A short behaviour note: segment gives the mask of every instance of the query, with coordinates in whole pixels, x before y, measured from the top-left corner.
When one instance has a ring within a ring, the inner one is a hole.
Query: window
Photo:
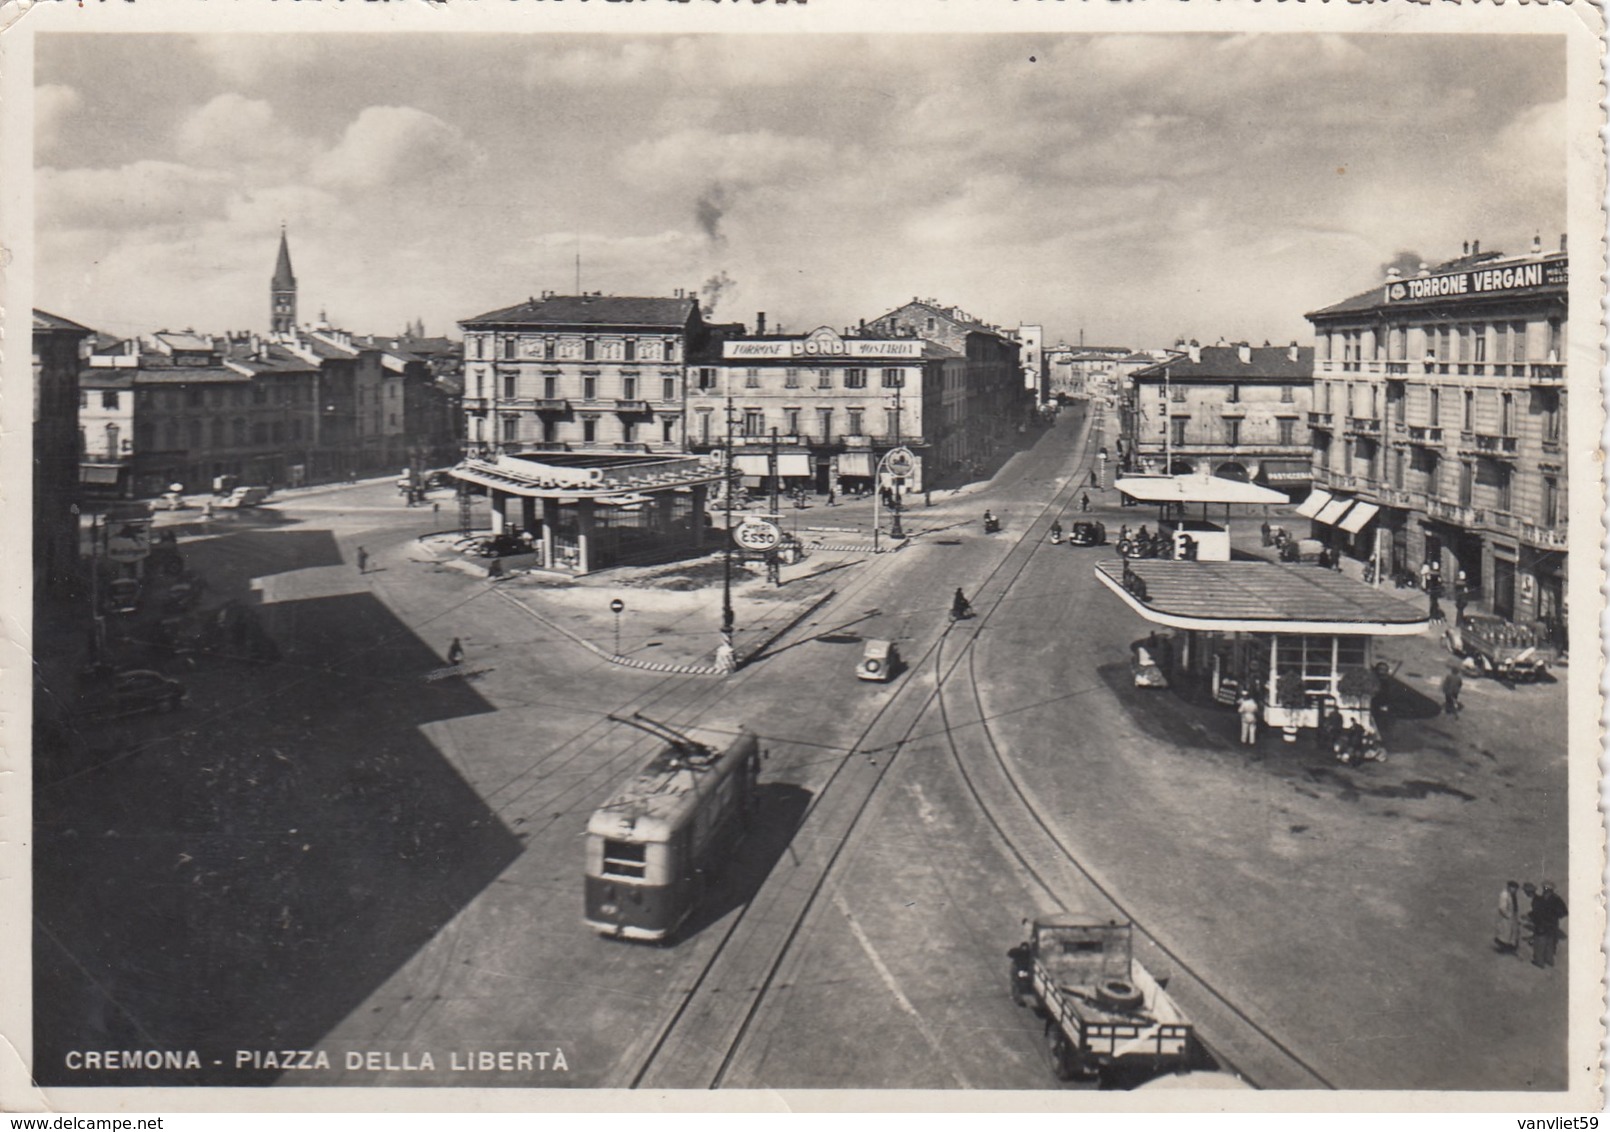
[[[1333,391],[1334,385],[1330,382],[1323,383],[1324,400],[1324,412],[1328,413],[1332,412]]]
[[[1228,418],[1223,421],[1225,442],[1229,446],[1240,445],[1240,419],[1234,418]]]
[[[662,432],[662,443],[669,444],[673,443],[675,438],[675,418],[667,416],[661,418]]]
[[[119,398],[117,391],[106,391],[102,393],[102,408],[106,410],[117,410]]]
[[[760,372],[758,368],[746,368],[745,373],[744,388],[755,389],[760,388]]]
[[[1474,431],[1474,391],[1466,389],[1463,393],[1462,423],[1461,427],[1463,431],[1468,432]]]
[[[1474,470],[1473,464],[1469,461],[1462,461],[1460,467],[1458,489],[1458,497],[1459,505],[1463,507],[1470,507],[1472,503],[1473,492]]]
[[[1513,479],[1510,468],[1504,464],[1493,464],[1495,481],[1493,485],[1495,490],[1495,505],[1498,510],[1507,511],[1511,509],[1512,503],[1512,483]]]
[[[1561,440],[1563,414],[1561,408],[1560,391],[1551,389],[1541,389],[1533,391],[1534,403],[1542,417],[1542,439],[1544,444],[1555,447],[1560,444]]]
[[[543,346],[543,354],[544,360],[555,360],[556,340],[550,336],[544,339]]]
[[[1170,401],[1177,403],[1184,403],[1186,400],[1186,391],[1184,387],[1180,385],[1172,385],[1170,389]]]
[[[1553,318],[1548,321],[1548,354],[1547,361],[1556,362],[1560,361],[1563,338],[1563,324],[1561,319]]]
[[[1439,332],[1440,344],[1436,351],[1437,358],[1445,363],[1451,360],[1451,350],[1452,346],[1451,335],[1451,328],[1447,326],[1442,326]]]
[[[624,361],[636,361],[637,349],[637,343],[635,339],[626,339],[622,345]]]
[[[817,389],[829,389],[833,387],[832,380],[832,373],[831,369],[825,367],[818,370]]]
[[[863,368],[850,368],[845,370],[844,387],[848,389],[864,389],[867,384],[867,370]]]
[[[864,410],[857,408],[851,408],[847,410],[848,422],[848,434],[854,436],[864,435],[864,431],[862,426]]]
[[[503,397],[507,400],[512,400],[516,398],[517,392],[517,376],[512,374],[505,374],[503,380]]]
[[[886,419],[885,426],[885,436],[898,439],[901,435],[901,414],[898,409],[890,408],[885,410]]]
[[[1181,416],[1171,418],[1170,423],[1172,434],[1172,443],[1177,446],[1184,444],[1188,418]]]
[[[676,400],[676,379],[668,377],[662,380],[662,401],[671,402]]]
[[[799,388],[800,385],[798,368],[791,367],[786,369],[784,387],[791,389]]]
[[[701,392],[710,390],[715,386],[717,372],[715,368],[709,367],[703,367],[697,370],[697,387]]]
[[[1278,443],[1283,446],[1290,446],[1295,444],[1295,421],[1290,418],[1282,418],[1277,420],[1278,436]]]
[[[585,339],[583,346],[583,360],[596,360],[597,354],[597,344],[595,340],[591,339]]]
[[[634,442],[637,437],[637,422],[630,420],[621,420],[621,437],[624,442]]]
[[[832,430],[833,410],[829,408],[818,409],[820,428],[820,435],[823,443],[830,443],[832,438]]]
[[[1494,357],[1495,361],[1502,362],[1506,361],[1509,355],[1508,324],[1499,323],[1494,326],[1494,340],[1495,344]]]
[[[1427,423],[1429,427],[1440,427],[1440,390],[1433,388],[1428,390],[1428,412]]]
[[[764,413],[761,408],[747,408],[743,410],[742,429],[742,435],[749,437],[759,437],[765,434]]]
[[[513,360],[516,356],[516,339],[512,336],[506,336],[503,340],[503,348],[502,357],[506,360]]]
[[[904,386],[905,382],[904,370],[900,368],[885,368],[882,372],[882,384],[884,388],[900,388]]]
[[[634,376],[625,376],[622,380],[623,399],[630,401],[637,399],[637,378]]]
[[[105,427],[105,433],[106,453],[108,457],[115,457],[119,451],[119,427],[114,423],[108,423]]]
[[[713,413],[707,410],[699,411],[698,435],[700,443],[707,445],[712,444],[712,423]]]
[[[1240,402],[1239,391],[1239,386],[1235,384],[1230,384],[1228,388],[1226,399],[1228,404],[1236,404]]]
[[[1395,489],[1402,490],[1404,486],[1405,458],[1405,451],[1401,448],[1395,448],[1392,453],[1392,484]]]
[[[797,436],[801,433],[800,422],[801,410],[797,408],[784,408],[784,432],[789,435]]]
[[[1523,322],[1516,322],[1511,325],[1512,356],[1511,361],[1518,363],[1523,363],[1527,360],[1528,348],[1527,325]]]
[[[1294,387],[1291,385],[1284,385],[1281,387],[1280,402],[1288,404],[1294,403]]]
[[[584,443],[594,443],[596,440],[597,426],[597,419],[594,417],[584,417],[582,421],[582,439]]]
[[[1506,391],[1501,394],[1500,419],[1500,435],[1506,437],[1512,437],[1514,433],[1514,398],[1512,393]]]
[[[1552,476],[1544,476],[1542,483],[1542,488],[1540,520],[1543,525],[1551,528],[1558,525],[1561,511],[1560,504],[1559,482],[1557,478]]]
[[[482,335],[471,335],[468,340],[468,344],[470,349],[470,357],[475,360],[481,360],[485,358],[484,339]]]
[[[541,423],[541,431],[542,441],[546,444],[553,444],[557,442],[558,438],[558,423],[551,419],[544,419]]]
[[[1478,324],[1472,328],[1473,332],[1473,361],[1477,363],[1484,363],[1486,359],[1486,325]]]
[[[925,319],[925,332],[932,333],[935,329],[935,321],[934,317],[930,316]]]
[[[545,400],[553,400],[557,399],[558,393],[557,389],[558,379],[556,375],[546,375],[543,380],[543,395]]]
[[[583,381],[583,399],[587,401],[596,400],[597,390],[597,380],[596,376],[584,376]]]
[[[502,420],[502,440],[506,443],[514,443],[518,441],[518,418],[513,416],[505,416]]]

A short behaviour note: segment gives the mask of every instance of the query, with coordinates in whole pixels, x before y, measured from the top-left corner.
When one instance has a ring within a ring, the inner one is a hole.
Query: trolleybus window
[[[607,840],[604,843],[602,872],[606,874],[637,878],[645,876],[646,845]]]

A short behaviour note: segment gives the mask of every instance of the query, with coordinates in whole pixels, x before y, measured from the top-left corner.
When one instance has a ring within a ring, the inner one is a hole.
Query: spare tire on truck
[[[1131,1011],[1142,1005],[1143,994],[1137,987],[1125,980],[1113,978],[1101,981],[1096,987],[1096,999],[1104,1008],[1117,1011]]]

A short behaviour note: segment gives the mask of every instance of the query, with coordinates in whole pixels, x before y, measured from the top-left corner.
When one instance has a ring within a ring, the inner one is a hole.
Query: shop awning
[[[116,485],[118,480],[121,465],[90,464],[80,464],[80,482],[88,484]]]
[[[1363,501],[1357,501],[1339,525],[1341,529],[1349,533],[1356,534],[1375,517],[1379,510],[1377,505]]]
[[[1296,513],[1302,517],[1312,519],[1316,518],[1320,511],[1332,502],[1333,496],[1329,493],[1320,489],[1313,489],[1310,494],[1296,509]]]
[[[1306,483],[1312,480],[1312,465],[1306,461],[1263,460],[1257,479],[1270,483]]]
[[[802,452],[784,452],[777,455],[778,476],[810,476],[811,472],[809,455]],[[769,455],[749,453],[734,454],[733,461],[735,470],[742,475],[762,477],[769,475]]]
[[[1289,502],[1284,494],[1250,483],[1204,474],[1150,477],[1127,477],[1116,480],[1114,486],[1122,493],[1143,502],[1172,503],[1251,504],[1281,504]]]
[[[1225,632],[1259,632],[1343,635],[1401,636],[1421,634],[1428,625],[1427,609],[1333,571],[1306,566],[1243,560],[1226,561],[1130,560],[1096,563],[1097,578],[1149,622],[1175,628]]]
[[[838,455],[838,473],[842,476],[862,477],[869,478],[873,475],[870,452],[847,452]]]
[[[1335,525],[1354,502],[1348,498],[1333,498],[1314,518],[1316,522],[1326,525]]]

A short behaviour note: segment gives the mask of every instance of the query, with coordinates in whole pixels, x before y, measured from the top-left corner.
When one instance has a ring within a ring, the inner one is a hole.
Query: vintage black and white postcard
[[[1599,783],[1603,208],[1601,10],[1578,4],[1062,3],[461,0],[393,4],[118,2],[11,11],[0,44],[3,117],[5,636],[5,945],[1,1103],[11,1111],[449,1105],[543,1109],[589,1095],[644,1108],[691,1089],[710,1107],[987,1105],[1098,1109],[1305,1107],[1597,1111],[1604,967]]]

